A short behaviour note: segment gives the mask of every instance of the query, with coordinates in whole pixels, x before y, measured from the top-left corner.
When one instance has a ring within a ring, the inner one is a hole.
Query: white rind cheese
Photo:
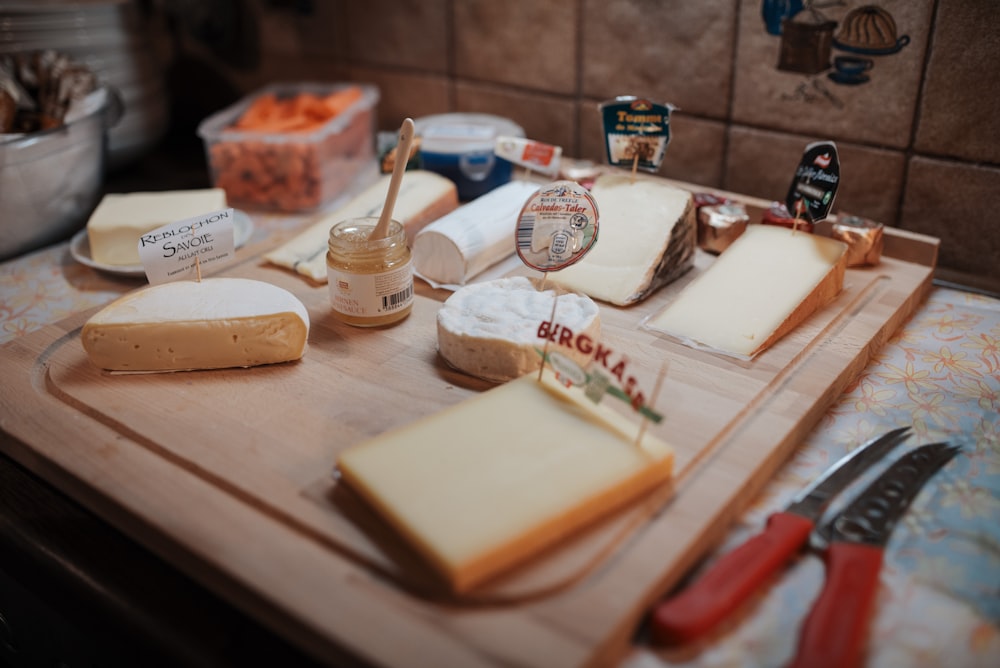
[[[521,563],[609,513],[640,497],[671,477],[673,458],[672,447],[647,433],[637,444],[639,423],[586,399],[578,388],[565,388],[546,373],[540,383],[533,374],[497,387],[429,417],[343,451],[338,458],[340,477],[386,519],[441,575],[456,593],[466,592]]]
[[[750,358],[770,346],[804,321],[815,311],[834,299],[842,289],[847,257],[847,246],[837,240],[777,226],[753,224],[703,273],[682,290],[674,301],[647,322],[646,327],[664,332],[689,344],[741,358]]]
[[[417,275],[437,285],[461,286],[478,274],[515,253],[515,233],[520,212],[526,202],[538,189],[538,184],[522,181],[512,181],[494,189],[430,224],[417,235],[413,244],[414,269]]]
[[[440,308],[437,318],[438,348],[441,355],[452,367],[478,377],[497,382],[504,382],[538,369],[542,359],[537,351],[544,349],[546,339],[538,337],[539,324],[550,321],[556,290],[550,289],[540,292],[527,277],[513,277],[465,286],[451,295]],[[576,335],[583,334],[595,342],[600,340],[599,307],[588,297],[572,293],[559,295],[556,305],[555,322]],[[550,343],[550,349],[568,356],[582,366],[587,364],[592,353],[583,353],[579,349]]]
[[[93,363],[102,368],[115,371],[170,371],[253,366],[301,359],[305,351],[310,323],[308,313],[302,303],[288,291],[265,282],[238,278],[209,278],[200,282],[180,281],[151,286],[123,296],[92,316],[84,326],[81,335],[83,347]]]
[[[599,228],[597,242],[587,255],[575,264],[550,274],[551,281],[615,305],[628,305],[644,299],[657,289],[679,277],[693,266],[697,232],[694,203],[690,193],[659,179],[618,174],[600,175],[591,190],[599,212]]]
[[[141,192],[105,195],[90,217],[86,226],[91,255],[95,262],[115,266],[137,265],[141,263],[138,248],[139,238],[144,234],[163,225],[193,217],[209,212],[228,208],[225,191],[218,188],[195,190],[158,192]]]
[[[334,224],[351,218],[376,217],[380,215],[385,202],[391,176],[387,174],[353,198],[344,206],[327,215],[278,248],[263,255],[268,262],[291,269],[319,283],[326,283],[328,279],[326,258],[330,229]],[[429,171],[413,170],[405,172],[393,211],[393,218],[404,226],[408,243],[412,245],[415,235],[428,224],[458,207],[457,187],[450,179]]]

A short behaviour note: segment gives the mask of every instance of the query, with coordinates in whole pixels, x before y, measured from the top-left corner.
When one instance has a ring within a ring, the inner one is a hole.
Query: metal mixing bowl
[[[107,129],[119,119],[121,109],[114,92],[108,91],[93,109],[59,128],[18,136],[5,142],[0,135],[0,260],[7,259],[66,238],[82,227],[98,202],[104,177],[107,152]]]

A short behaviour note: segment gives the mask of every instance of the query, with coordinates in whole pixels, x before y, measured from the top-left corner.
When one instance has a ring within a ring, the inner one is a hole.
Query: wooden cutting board
[[[78,332],[91,313],[82,313],[8,344],[0,361],[3,451],[220,594],[312,653],[333,659],[349,654],[375,664],[564,666],[607,663],[622,654],[644,613],[712,545],[880,347],[922,301],[930,287],[938,241],[886,229],[886,251],[879,267],[848,270],[844,290],[836,301],[753,361],[743,362],[693,350],[641,328],[644,319],[659,310],[713,258],[699,252],[694,272],[640,304],[629,308],[601,307],[605,344],[627,354],[628,364],[650,386],[664,358],[670,365],[658,405],[666,418],[651,430],[677,448],[676,483],[464,598],[450,597],[415,555],[333,476],[333,462],[339,450],[491,387],[447,368],[436,355],[435,315],[444,292],[423,289],[408,320],[387,330],[361,330],[342,325],[330,316],[326,290],[258,259],[268,244],[241,250],[241,262],[224,273],[270,281],[299,295],[313,319],[307,355],[300,362],[268,367],[169,374],[113,375],[92,367],[82,350]],[[764,202],[747,200],[757,215]]]

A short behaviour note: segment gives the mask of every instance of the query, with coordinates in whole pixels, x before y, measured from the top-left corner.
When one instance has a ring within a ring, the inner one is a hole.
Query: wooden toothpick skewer
[[[652,394],[647,406],[651,407],[655,406],[657,400],[669,365],[668,360],[664,359],[662,363]],[[643,415],[640,427],[635,443],[636,447],[640,446],[650,419],[644,413]]]
[[[200,257],[196,256],[195,260],[196,278],[197,282],[202,282],[202,276],[200,266]]]

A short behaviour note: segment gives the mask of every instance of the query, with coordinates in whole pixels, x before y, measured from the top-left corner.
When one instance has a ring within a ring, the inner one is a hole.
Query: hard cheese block
[[[801,323],[815,311],[834,299],[842,288],[846,266],[847,246],[840,241],[782,227],[767,225],[751,225],[709,268],[681,291],[677,298],[662,311],[647,322],[647,327],[667,333],[692,345],[742,358],[749,358],[770,346]]]
[[[564,332],[588,337],[593,342],[600,340],[600,320],[598,306],[588,297],[573,293],[558,295],[554,289],[539,291],[527,277],[512,277],[468,285],[456,291],[444,303],[437,314],[438,350],[442,357],[454,368],[484,379],[503,382],[537,370],[541,364],[539,352],[545,348],[545,339],[538,336],[539,326],[553,318],[553,303],[556,307],[554,320]],[[590,360],[593,351],[583,352],[577,347],[558,345],[558,340],[550,345],[551,350],[558,350],[581,366],[585,366]]]
[[[526,202],[538,189],[538,184],[524,181],[512,181],[498,187],[461,207],[429,225],[416,236],[413,244],[414,270],[421,277],[437,285],[460,286],[489,267],[515,253],[515,232],[520,211]]]
[[[668,445],[647,433],[640,444],[635,443],[640,424],[586,399],[578,388],[565,388],[546,372],[541,383],[534,374],[501,385],[427,418],[343,451],[337,460],[341,479],[371,504],[437,570],[457,593],[465,592],[528,559],[613,510],[635,500],[671,476],[674,452]]]
[[[102,368],[118,371],[168,371],[252,366],[300,359],[305,351],[310,323],[308,313],[302,303],[288,291],[265,282],[239,278],[211,278],[200,281],[179,281],[151,286],[123,296],[92,316],[84,326],[81,335],[83,347],[93,363]]]
[[[141,263],[138,251],[138,241],[142,235],[163,225],[193,217],[209,212],[227,208],[226,191],[216,188],[205,189],[161,192],[141,192],[105,195],[88,220],[86,227],[92,260],[99,263],[116,266],[137,265]]]
[[[326,258],[330,229],[335,223],[351,218],[367,217],[380,215],[387,195],[391,175],[385,175],[342,207],[327,215],[278,248],[264,255],[268,262],[291,269],[317,282],[324,283],[328,281]],[[421,170],[412,170],[404,173],[393,211],[392,218],[404,225],[408,242],[412,245],[415,235],[426,225],[458,207],[457,188],[451,180],[432,172]]]
[[[604,174],[597,179],[591,190],[599,211],[599,226],[598,239],[592,250],[577,263],[549,275],[556,283],[612,304],[626,305],[642,300],[658,288],[674,280],[693,266],[697,229],[692,194],[662,180],[648,177],[635,178],[622,174]]]

